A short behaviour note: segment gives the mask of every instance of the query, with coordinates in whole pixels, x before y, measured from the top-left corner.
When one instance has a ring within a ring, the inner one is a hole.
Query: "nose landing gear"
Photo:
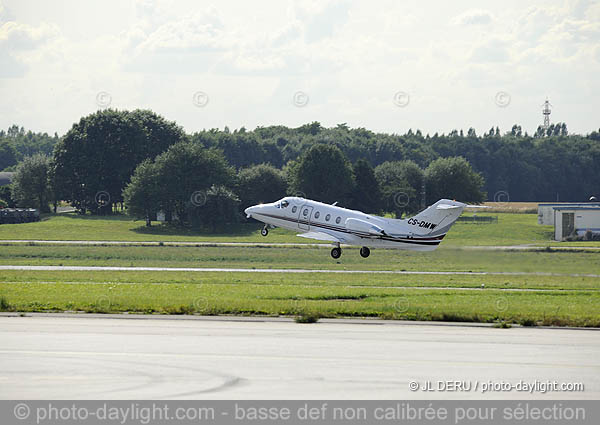
[[[364,258],[367,258],[370,254],[370,249],[367,247],[361,247],[360,251],[360,255]]]
[[[261,231],[261,235],[264,237],[266,237],[268,234],[268,229],[266,225],[265,225]]]

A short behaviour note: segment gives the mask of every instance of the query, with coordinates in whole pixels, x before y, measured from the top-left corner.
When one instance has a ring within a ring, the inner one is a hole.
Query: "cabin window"
[[[328,213],[325,218],[326,221],[329,221],[331,217],[330,213],[329,215]]]
[[[320,212],[317,211],[317,213],[316,211],[314,216],[316,220],[317,219],[320,217]]]
[[[292,213],[296,213],[297,209],[297,206],[294,206],[292,209]]]
[[[339,224],[341,220],[341,217],[337,217],[336,220],[336,224]]]
[[[303,215],[306,217],[308,214],[308,209],[304,209],[303,211]]]

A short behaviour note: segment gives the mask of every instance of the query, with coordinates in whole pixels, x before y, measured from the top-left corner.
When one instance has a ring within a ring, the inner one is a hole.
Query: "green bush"
[[[1,298],[0,296],[0,311],[9,311],[12,309],[10,304],[6,298],[7,297],[2,296]]]
[[[320,318],[320,316],[316,313],[310,312],[308,313],[303,313],[296,317],[295,320],[296,323],[310,324],[311,323],[317,323]]]

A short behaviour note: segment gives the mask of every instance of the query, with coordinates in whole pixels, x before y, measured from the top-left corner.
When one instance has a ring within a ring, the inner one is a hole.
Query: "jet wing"
[[[305,233],[299,234],[297,234],[297,236],[307,238],[325,241],[343,243],[345,242],[345,238],[341,237],[342,238],[323,232],[318,232],[310,231]]]

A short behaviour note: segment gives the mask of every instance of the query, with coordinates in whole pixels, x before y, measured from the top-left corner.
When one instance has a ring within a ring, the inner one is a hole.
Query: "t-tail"
[[[458,218],[462,213],[467,204],[447,199],[441,199],[415,216],[405,220],[409,224],[413,234],[421,236],[434,236],[445,235]]]

